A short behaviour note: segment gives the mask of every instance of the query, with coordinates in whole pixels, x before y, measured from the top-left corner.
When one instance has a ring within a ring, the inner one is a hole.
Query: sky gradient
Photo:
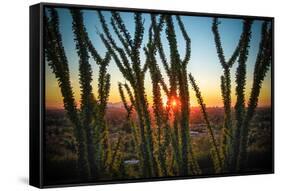
[[[223,73],[216,51],[213,35],[211,28],[212,24],[212,17],[181,16],[183,22],[191,40],[191,56],[187,70],[192,73],[198,84],[207,107],[223,106],[221,97],[220,84],[220,77]],[[74,35],[72,31],[72,19],[68,9],[59,8],[58,10],[60,24],[59,28],[62,35],[62,40],[68,61],[70,71],[71,83],[76,101],[79,105],[80,96],[79,79],[79,59],[75,48]],[[220,22],[219,29],[226,59],[227,61],[237,45],[242,29],[242,19],[219,19]],[[255,20],[252,26],[252,35],[249,52],[249,57],[247,61],[246,92],[246,103],[249,96],[252,84],[254,66],[259,45],[260,39],[261,25],[262,21]],[[86,29],[93,44],[101,55],[105,54],[106,50],[101,40],[96,32],[103,32],[95,10],[83,10],[84,16],[84,22]],[[46,108],[62,108],[63,104],[61,95],[56,78],[50,67],[46,63]],[[108,71],[111,76],[111,86],[109,98],[109,102],[117,103],[121,101],[118,90],[118,82],[126,82],[112,58],[108,68]],[[259,98],[259,106],[271,106],[271,67],[262,85],[261,92]],[[134,18],[132,13],[121,12],[121,16],[132,35],[134,34]],[[177,38],[179,51],[183,58],[185,44],[180,32],[177,22],[174,22]],[[93,59],[89,58],[93,71],[93,81],[92,85],[95,93],[97,96],[97,86],[98,68]],[[151,103],[152,97],[152,88],[149,71],[145,78],[145,87],[149,102]],[[235,73],[237,66],[237,61],[231,69],[232,91],[232,105],[236,103],[235,96]],[[147,42],[148,30],[150,23],[150,14],[143,14],[144,24],[145,29],[143,43]],[[167,58],[169,58],[168,44],[163,30],[161,35],[164,49],[166,53]],[[197,106],[196,98],[193,90],[190,87],[191,97],[191,106]],[[164,69],[158,55],[157,60],[166,82],[168,82]],[[108,24],[111,16],[110,12],[104,11],[103,13]],[[142,64],[146,61],[142,50],[141,60]],[[116,36],[112,30],[110,24],[109,26],[114,38]]]

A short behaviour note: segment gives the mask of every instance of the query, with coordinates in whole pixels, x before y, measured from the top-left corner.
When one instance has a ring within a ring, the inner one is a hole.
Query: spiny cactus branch
[[[262,83],[271,64],[272,60],[272,24],[268,30],[268,23],[264,22],[262,26],[261,36],[261,40],[259,48],[258,54],[255,65],[254,74],[254,79],[248,103],[248,106],[242,126],[241,131],[242,138],[241,139],[240,146],[239,163],[237,166],[238,170],[246,168],[247,160],[248,136],[249,128],[252,117],[253,118],[256,108],[258,104],[258,100]]]
[[[47,19],[46,12],[44,16],[45,26],[44,31],[45,29],[46,54],[49,66],[51,67],[57,79],[63,98],[64,107],[70,119],[74,126],[75,137],[78,143],[78,164],[79,174],[82,179],[88,179],[90,176],[87,147],[85,142],[86,138],[86,135],[81,123],[80,118],[78,114],[78,110],[75,102],[72,88],[70,82],[68,63],[67,59],[65,55],[64,48],[62,44],[61,35],[59,31],[59,23],[58,14],[55,9],[49,9],[51,20]]]
[[[206,109],[206,106],[203,100],[203,98],[201,94],[200,90],[194,78],[190,72],[189,77],[190,81],[193,88],[196,94],[197,99],[199,106],[200,104],[201,111],[203,115],[203,117],[207,126],[207,128],[209,132],[211,139],[211,143],[212,141],[213,148],[215,152],[217,160],[218,160],[219,167],[220,171],[223,167],[222,157],[220,155],[219,147],[216,140],[211,123],[210,123]]]
[[[230,170],[232,171],[236,169],[240,147],[241,128],[243,120],[244,120],[245,108],[245,96],[246,74],[246,62],[248,57],[250,40],[251,38],[251,29],[252,21],[250,20],[245,20],[243,26],[243,31],[244,31],[242,40],[243,42],[240,49],[238,61],[238,65],[236,73],[236,85],[237,83],[236,90],[237,100],[235,105],[236,123],[236,127],[233,134],[234,138],[233,140],[231,157],[230,162]]]

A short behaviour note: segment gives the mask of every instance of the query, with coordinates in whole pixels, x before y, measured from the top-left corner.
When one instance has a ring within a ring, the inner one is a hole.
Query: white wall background
[[[1,1],[0,20],[0,110],[0,190],[9,191],[37,190],[28,185],[28,131],[29,127],[28,121],[29,113],[28,115],[29,69],[29,5],[40,2],[35,0],[11,0],[7,1]],[[280,54],[280,50],[281,18],[280,5],[278,5],[279,0],[253,0],[255,1],[237,0],[228,1],[226,0],[81,0],[77,1],[73,0],[57,0],[48,2],[66,3],[111,6],[145,8],[201,12],[271,16],[275,17],[275,81],[276,85],[275,94],[275,108],[276,116],[275,131],[276,173],[273,175],[265,175],[234,177],[201,179],[159,182],[106,185],[100,186],[90,186],[56,189],[53,190],[87,191],[86,190],[114,191],[118,190],[127,191],[132,191],[159,190],[163,191],[180,190],[194,190],[198,191],[203,190],[229,191],[246,190],[262,191],[269,190],[279,190],[281,179],[281,149],[280,118],[281,108],[279,99],[281,95],[279,83],[281,80]]]

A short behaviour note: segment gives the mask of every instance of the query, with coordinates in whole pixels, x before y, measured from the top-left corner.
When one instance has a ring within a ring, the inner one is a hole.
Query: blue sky
[[[191,58],[188,67],[188,72],[191,72],[197,81],[208,106],[222,106],[220,91],[220,77],[223,71],[218,59],[214,42],[213,34],[211,30],[212,22],[212,17],[185,16],[181,16],[183,22],[191,40]],[[59,8],[58,11],[60,23],[60,31],[62,35],[62,39],[69,65],[71,74],[71,79],[77,101],[79,101],[79,94],[78,67],[79,59],[76,52],[74,38],[72,30],[72,19],[68,9]],[[233,52],[238,43],[242,28],[242,19],[225,19],[221,18],[220,21],[219,29],[225,54],[227,60]],[[106,50],[102,42],[97,33],[102,31],[101,25],[95,10],[83,10],[85,27],[93,44],[101,55],[105,54]],[[252,26],[252,38],[250,43],[249,56],[247,63],[247,75],[246,96],[248,96],[252,83],[252,75],[259,44],[260,40],[261,20],[255,20]],[[55,79],[54,75],[48,66],[46,66],[46,101],[51,105],[62,104],[62,100],[60,96],[60,92]],[[111,75],[111,89],[109,101],[114,102],[120,101],[117,84],[119,82],[124,82],[124,79],[113,59],[110,63],[108,70]],[[268,105],[270,102],[271,81],[270,70],[263,84],[260,101],[260,105]],[[134,33],[134,18],[133,13],[121,12],[121,16],[132,36]],[[179,51],[183,58],[185,43],[174,17],[175,29],[177,36]],[[150,23],[150,15],[145,13],[143,15],[145,31],[143,42],[147,42],[148,30]],[[97,80],[98,68],[93,59],[89,59],[93,69],[93,76],[94,80],[93,85],[95,93],[97,88]],[[233,103],[235,103],[235,83],[235,73],[237,66],[237,62],[232,68],[232,91]],[[151,97],[151,82],[147,71],[145,82],[148,96]],[[169,58],[168,46],[164,30],[161,35],[164,48]],[[109,26],[111,14],[109,11],[102,11]],[[191,95],[191,105],[197,106],[196,100],[193,93]],[[159,58],[157,55],[157,59],[164,74],[165,73]],[[143,64],[145,60],[143,52],[141,58]],[[111,26],[110,29],[113,33]]]

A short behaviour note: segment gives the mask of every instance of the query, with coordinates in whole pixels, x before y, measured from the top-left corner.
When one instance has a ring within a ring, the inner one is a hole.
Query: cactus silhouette
[[[217,18],[214,18],[213,21],[212,30],[214,35],[214,39],[217,51],[218,57],[223,69],[223,76],[221,76],[221,87],[222,97],[224,105],[225,114],[224,127],[224,134],[222,142],[222,151],[224,159],[224,171],[228,171],[232,167],[234,162],[235,162],[233,150],[233,145],[234,145],[236,153],[237,145],[232,143],[236,141],[234,136],[239,136],[239,130],[234,132],[233,124],[231,114],[231,88],[230,69],[233,65],[239,56],[239,68],[237,72],[237,75],[245,76],[245,63],[247,59],[249,43],[251,35],[251,27],[252,21],[248,20],[245,20],[243,26],[243,30],[240,36],[240,39],[232,55],[228,61],[225,60],[224,52],[222,47],[220,35],[218,29],[219,22]],[[243,105],[243,96],[241,91],[237,91],[237,96],[239,108],[236,108],[241,110],[243,106],[240,107],[240,105]],[[244,91],[244,83],[245,79],[238,85],[237,89]],[[240,116],[242,111],[236,112],[238,118]]]
[[[252,20],[244,20],[243,27],[239,42],[229,61],[226,62],[218,28],[219,22],[217,18],[214,18],[212,28],[215,43],[219,60],[223,69],[223,76],[221,76],[221,86],[222,98],[224,105],[224,123],[222,144],[219,146],[216,142],[212,128],[208,118],[205,105],[198,86],[197,85],[192,74],[189,74],[189,78],[196,95],[199,104],[205,121],[210,134],[213,146],[212,152],[214,156],[212,158],[216,172],[234,172],[239,170],[243,170],[246,168],[247,160],[247,142],[250,122],[253,116],[258,103],[258,98],[262,83],[271,63],[272,48],[271,35],[272,25],[268,30],[268,22],[264,22],[262,26],[260,46],[256,60],[255,66],[253,83],[247,109],[245,103],[246,68],[246,63],[250,46]],[[231,91],[230,69],[235,62],[238,57],[238,66],[236,72],[236,103],[234,108],[235,110],[235,119],[234,123],[231,114]]]
[[[136,24],[134,38],[132,38],[125,25],[119,13],[117,12],[112,12],[111,23],[115,33],[117,34],[118,38],[122,44],[123,48],[120,48],[116,43],[109,31],[108,26],[102,13],[98,12],[100,20],[104,33],[105,34],[100,34],[100,36],[109,52],[110,52],[119,69],[125,78],[129,83],[132,89],[131,100],[134,104],[134,108],[135,108],[138,115],[138,121],[140,129],[141,139],[141,143],[140,148],[143,160],[143,165],[142,170],[145,177],[149,177],[154,176],[158,173],[156,162],[153,156],[154,150],[153,140],[151,126],[151,118],[149,114],[148,103],[144,88],[144,69],[146,68],[141,68],[140,51],[141,41],[142,43],[144,29],[142,21],[142,16],[139,12],[134,15],[135,23]],[[119,86],[119,90],[121,90],[122,86]],[[122,91],[120,91],[121,96],[122,98]],[[127,91],[129,88],[127,85]],[[126,102],[124,105],[126,106]]]
[[[221,170],[225,172],[233,172],[239,170],[243,170],[246,168],[247,160],[247,142],[250,122],[253,116],[258,103],[258,99],[261,85],[270,66],[271,62],[272,48],[271,35],[272,25],[268,30],[268,22],[265,21],[262,26],[260,46],[256,60],[255,66],[253,83],[247,109],[245,106],[245,95],[246,73],[246,63],[250,46],[252,20],[244,20],[243,27],[239,42],[234,52],[228,62],[226,62],[223,49],[221,44],[220,35],[218,29],[219,22],[217,18],[214,18],[212,28],[218,56],[223,69],[224,74],[221,78],[221,86],[222,98],[224,105],[225,120],[223,129],[224,133],[220,149],[222,154],[223,164]],[[236,72],[236,103],[234,108],[235,110],[235,123],[231,116],[231,102],[230,91],[231,87],[230,74],[230,69],[236,60],[238,57],[238,66]],[[209,121],[200,91],[192,75],[190,73],[189,78],[194,89],[206,123],[209,130],[211,130]],[[212,135],[213,145],[216,148],[218,147]],[[216,149],[217,160],[220,155]],[[215,167],[216,160],[213,161]]]
[[[140,137],[140,150],[142,161],[143,176],[148,177],[162,175],[166,176],[170,173],[168,169],[175,168],[178,175],[187,175],[193,173],[200,173],[200,169],[193,153],[190,141],[189,128],[189,112],[190,112],[188,83],[186,67],[190,57],[190,41],[180,16],[175,17],[180,29],[186,43],[186,51],[183,59],[181,60],[178,50],[176,35],[174,28],[174,23],[171,16],[167,15],[161,15],[158,19],[157,15],[151,14],[151,23],[148,33],[148,39],[147,43],[144,47],[144,51],[146,58],[145,62],[141,68],[140,52],[144,29],[141,14],[135,13],[135,29],[134,40],[131,36],[118,12],[112,12],[110,24],[123,47],[119,47],[109,31],[108,25],[102,13],[98,12],[103,31],[100,36],[105,45],[112,56],[120,71],[126,80],[131,85],[119,83],[119,90],[121,98],[129,117],[134,108],[138,115],[138,126],[140,135],[135,137]],[[149,112],[149,108],[144,85],[144,78],[146,71],[149,71],[152,82],[153,104],[152,108],[157,128],[155,134],[152,129],[152,120]],[[168,62],[161,41],[160,34],[163,29],[164,25],[170,53],[170,65]],[[170,87],[165,83],[156,60],[156,53],[160,53],[159,54],[169,80]],[[171,144],[174,155],[172,160],[175,160],[175,164],[169,168],[166,153]],[[164,108],[161,89],[163,89],[165,95],[168,99],[168,107]],[[172,130],[169,116],[172,112],[175,117]],[[174,101],[178,102],[178,108],[172,108],[171,103]],[[125,97],[124,86],[129,97],[130,105]]]
[[[237,168],[238,170],[242,170],[246,168],[247,160],[247,146],[249,127],[251,120],[255,114],[255,110],[257,106],[261,87],[262,83],[271,64],[272,60],[272,26],[271,24],[268,28],[269,23],[267,22],[263,22],[261,34],[261,40],[258,53],[256,60],[254,72],[253,77],[253,82],[249,100],[248,103],[248,107],[245,113],[241,127],[241,134],[239,156],[239,163],[237,164]]]
[[[57,11],[54,9],[49,9],[51,19],[49,20],[46,15],[44,18],[45,22],[45,40],[46,46],[45,50],[47,59],[49,65],[52,69],[54,74],[55,74],[59,84],[61,92],[63,97],[64,107],[68,114],[69,118],[75,127],[75,136],[77,140],[78,144],[78,166],[80,177],[84,178],[88,178],[90,175],[89,165],[87,147],[85,140],[86,140],[86,134],[81,122],[78,109],[74,99],[73,91],[70,82],[69,71],[67,59],[65,55],[64,48],[62,44],[61,35],[59,31],[59,23]]]
[[[101,163],[100,154],[98,150],[102,151],[101,146],[102,139],[106,129],[104,119],[106,105],[109,94],[110,80],[110,75],[107,73],[106,68],[110,60],[110,55],[108,52],[103,59],[97,52],[93,45],[90,41],[84,25],[82,12],[78,10],[70,10],[73,19],[72,26],[75,38],[77,53],[79,57],[79,79],[81,91],[81,106],[80,111],[76,106],[70,81],[68,65],[61,39],[61,35],[59,31],[59,21],[57,11],[54,9],[49,9],[51,19],[49,20],[46,15],[45,18],[46,41],[47,45],[45,50],[46,52],[48,62],[56,76],[62,93],[64,103],[64,107],[68,115],[70,120],[75,126],[76,137],[78,144],[78,169],[82,178],[98,178],[101,167]],[[93,94],[91,85],[92,79],[92,71],[89,62],[89,52],[91,53],[94,59],[99,66],[99,74],[98,101]]]
[[[206,106],[201,95],[200,89],[199,88],[195,81],[194,76],[193,78],[192,74],[189,74],[189,76],[190,82],[196,94],[197,99],[199,104],[206,124],[209,131],[209,134],[211,139],[212,149],[211,154],[213,154],[212,158],[213,160],[214,167],[216,172],[221,172],[223,165],[222,158],[219,150],[219,146],[215,137],[213,130],[213,128],[209,120],[209,118],[206,110]]]

